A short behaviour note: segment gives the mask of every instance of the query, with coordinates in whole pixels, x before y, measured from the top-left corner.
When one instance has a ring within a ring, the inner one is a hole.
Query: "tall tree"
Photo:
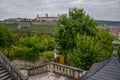
[[[92,64],[97,61],[99,61],[99,59],[101,52],[101,47],[98,43],[97,39],[93,37],[78,35],[77,34],[76,45],[74,49],[72,54],[70,54],[71,56],[71,65],[77,67],[84,69],[89,69]]]
[[[4,48],[5,47],[9,47],[13,42],[13,35],[9,28],[4,24],[1,24],[0,27],[0,47]]]
[[[59,53],[65,54],[70,52],[69,51],[73,50],[73,49],[75,45],[75,39],[77,34],[85,35],[84,34],[91,36],[96,36],[97,32],[97,27],[96,29],[97,24],[94,20],[93,18],[89,17],[89,15],[87,15],[83,9],[72,8],[70,9],[69,10],[68,14],[64,14],[61,16],[60,17],[58,20],[57,24],[58,28],[55,35],[55,40],[59,46]]]
[[[4,52],[7,52],[6,55],[7,53],[9,57],[9,50],[10,46],[14,43],[14,37],[12,33],[8,27],[4,24],[0,24],[0,48],[4,51],[5,48],[6,51]]]
[[[102,61],[103,60],[107,58],[111,55],[113,51],[113,47],[112,42],[113,41],[115,37],[110,34],[107,30],[103,29],[99,29],[98,34],[98,45],[99,43],[102,48],[102,54],[101,55],[103,56],[100,57]]]
[[[74,48],[73,52],[70,57],[72,58],[70,58],[71,60],[71,65],[77,67],[84,69],[89,69],[92,64],[99,61],[107,59],[112,54],[113,50],[112,42],[114,39],[114,38],[107,30],[103,29],[99,29],[97,37],[93,37],[87,36],[78,35],[76,41],[76,46]]]

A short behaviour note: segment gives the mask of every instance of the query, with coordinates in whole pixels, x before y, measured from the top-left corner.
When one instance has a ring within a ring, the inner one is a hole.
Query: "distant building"
[[[21,17],[17,18],[9,18],[5,20],[5,23],[8,24],[13,24],[17,23],[17,24],[21,21],[32,21],[32,19],[24,18],[19,18]]]
[[[18,27],[19,29],[22,28],[27,28],[31,26],[31,22],[29,21],[23,21],[18,23]]]
[[[5,23],[4,21],[0,21],[0,24]]]
[[[38,13],[37,16],[37,17],[33,19],[27,18],[19,18],[21,17],[15,18],[9,18],[3,21],[7,24],[18,24],[18,27],[20,23],[21,25],[24,21],[25,23],[25,24],[29,22],[31,22],[31,24],[36,25],[56,25],[56,23],[59,17],[59,13],[57,17],[50,16],[49,17],[47,13],[46,16],[42,17],[39,17]],[[1,21],[0,23],[2,23]],[[19,26],[18,28],[20,28]],[[22,23],[21,24],[21,22],[22,22]]]
[[[7,19],[6,20],[6,24],[13,24],[18,22],[20,20],[17,18],[9,18]]]
[[[49,17],[47,13],[45,17],[39,17],[38,13],[37,15],[37,18],[34,19],[38,22],[56,22],[58,19],[58,17]]]

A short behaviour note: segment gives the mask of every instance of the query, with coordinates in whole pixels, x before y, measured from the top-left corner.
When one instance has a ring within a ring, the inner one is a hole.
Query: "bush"
[[[52,40],[50,40],[45,39],[44,41],[43,39],[41,43],[42,47],[46,50],[43,51],[53,51],[55,46],[55,41],[51,39]]]
[[[37,61],[35,60],[39,59],[39,53],[37,53],[33,52],[33,49],[31,48],[29,48],[25,46],[23,47],[13,47],[14,52],[13,53],[11,56],[11,59],[19,59],[29,61]]]
[[[50,59],[51,61],[54,56],[54,53],[52,52],[54,48],[55,44],[54,40],[52,38],[46,39],[42,39],[35,35],[34,36],[30,36],[22,37],[22,36],[19,38],[18,39],[16,45],[15,45],[11,48],[11,52],[12,54],[10,58],[11,59],[17,59],[15,58],[29,61],[34,61],[40,58],[41,57],[46,57]]]
[[[100,57],[101,51],[101,45],[100,47],[95,38],[87,36],[82,36],[78,35],[77,37],[75,49],[74,47],[73,52],[70,57],[71,61],[71,65],[77,67],[84,69],[87,69],[85,70],[89,69],[92,64],[98,61],[99,61],[101,56]]]
[[[41,57],[45,57],[49,59],[51,62],[53,60],[54,56],[54,52],[52,51],[45,51],[47,52],[43,52]]]

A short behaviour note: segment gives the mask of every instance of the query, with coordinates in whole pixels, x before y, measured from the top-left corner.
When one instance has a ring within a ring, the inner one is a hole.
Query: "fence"
[[[83,75],[87,72],[84,70],[80,69],[68,66],[56,63],[52,62],[49,63],[45,65],[41,66],[39,66],[35,67],[28,70],[28,74],[29,76],[37,74],[39,74],[47,72],[51,72],[62,75],[68,77],[75,79],[81,79],[79,78],[83,77]]]

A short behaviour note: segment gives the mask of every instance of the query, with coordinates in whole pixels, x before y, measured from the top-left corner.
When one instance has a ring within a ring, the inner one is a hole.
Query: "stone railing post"
[[[50,63],[50,72],[54,73],[53,72],[54,67],[52,63]]]
[[[79,72],[78,71],[74,71],[74,77],[75,79],[79,79]]]

